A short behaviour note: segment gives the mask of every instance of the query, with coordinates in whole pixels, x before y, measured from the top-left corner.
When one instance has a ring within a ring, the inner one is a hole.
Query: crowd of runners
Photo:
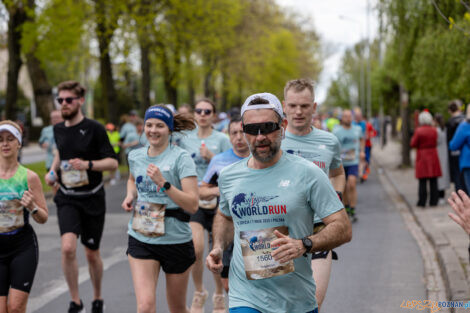
[[[118,166],[118,150],[124,148],[129,169],[126,192],[121,207],[129,213],[127,256],[133,281],[138,313],[156,312],[156,288],[161,268],[165,274],[168,305],[170,312],[203,313],[205,302],[212,299],[214,313],[226,312],[226,292],[230,312],[319,312],[327,291],[333,259],[339,258],[333,249],[352,239],[351,222],[357,221],[356,184],[367,180],[374,127],[362,117],[360,109],[342,111],[341,116],[319,119],[313,84],[308,78],[286,82],[283,102],[271,93],[254,94],[227,114],[217,114],[215,103],[209,99],[198,100],[193,108],[185,106],[177,113],[172,106],[158,105],[150,106],[140,118],[137,113],[122,126],[118,137],[114,125],[103,125],[82,115],[86,89],[74,80],[59,84],[57,102],[61,109],[52,113],[54,126],[47,130],[47,147],[52,155],[47,164],[46,183],[54,187],[61,242],[62,267],[70,296],[69,313],[84,312],[86,306],[79,293],[77,254],[78,238],[84,247],[93,289],[91,313],[105,312],[105,304],[101,292],[103,269],[100,248],[106,213],[103,171],[115,172]],[[21,130],[13,121],[0,122],[0,313],[25,312],[38,261],[38,244],[30,219],[42,224],[48,220],[48,210],[38,175],[19,164],[18,153],[21,146]],[[214,273],[215,293],[210,297],[203,283],[203,272],[208,269]],[[187,289],[191,276],[195,288],[190,309],[186,305]],[[207,230],[209,254],[204,256]],[[223,117],[214,125],[216,116]]]

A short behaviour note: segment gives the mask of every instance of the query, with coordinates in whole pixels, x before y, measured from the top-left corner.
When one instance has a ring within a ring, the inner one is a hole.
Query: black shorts
[[[217,212],[217,208],[215,209],[207,209],[199,208],[197,212],[192,215],[191,216],[190,222],[196,222],[200,224],[210,233],[212,232],[212,226],[214,218]]]
[[[57,208],[57,213],[61,237],[64,233],[73,233],[80,237],[83,245],[92,250],[98,250],[99,248],[104,226],[106,209],[104,189],[100,189],[95,195],[79,197],[65,195],[59,190],[54,198]]]
[[[325,251],[320,251],[312,253],[312,260],[317,259],[326,259],[329,252],[332,251],[332,259],[334,260],[338,260],[338,257],[337,253],[333,250],[329,250]],[[320,231],[325,227],[325,224],[323,222],[319,222],[314,224],[314,234],[318,233]]]
[[[20,290],[24,292],[29,293],[31,289],[35,275],[38,263],[38,245],[36,235],[31,225],[27,224],[17,233],[13,235],[0,235],[0,296],[7,296],[10,288]]]
[[[223,252],[223,256],[222,261],[223,265],[223,269],[221,273],[221,277],[224,278],[228,278],[229,274],[229,270],[232,257],[233,253],[233,246],[234,248],[233,241]]]
[[[160,262],[162,268],[165,273],[172,274],[178,274],[183,273],[196,261],[194,246],[192,240],[188,242],[180,244],[148,244],[140,241],[129,235],[127,254],[137,259],[151,259]]]

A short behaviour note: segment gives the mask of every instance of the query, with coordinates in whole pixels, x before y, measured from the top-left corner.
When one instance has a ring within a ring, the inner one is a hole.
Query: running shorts
[[[137,259],[151,259],[160,262],[162,268],[165,273],[172,274],[177,274],[184,273],[196,261],[194,246],[192,240],[188,242],[179,244],[152,244],[144,243],[129,235],[127,254]]]
[[[106,209],[104,189],[102,189],[95,194],[88,196],[82,196],[78,197],[65,195],[59,190],[53,199],[56,204],[59,227],[61,236],[66,233],[73,233],[80,237],[83,245],[92,250],[98,250],[99,248],[104,226]]]
[[[36,234],[30,224],[26,224],[20,231],[12,235],[0,235],[0,296],[7,296],[10,288],[20,290],[24,292],[29,293],[31,289],[35,275],[38,263],[38,246]]]
[[[351,175],[351,176],[355,176],[358,177],[358,165],[353,165],[349,166],[344,166],[345,174],[346,174],[346,178]]]

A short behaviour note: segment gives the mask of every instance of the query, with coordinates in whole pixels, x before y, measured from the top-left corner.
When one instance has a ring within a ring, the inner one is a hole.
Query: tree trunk
[[[116,101],[116,92],[113,79],[112,66],[111,59],[109,53],[109,47],[113,34],[114,28],[108,25],[112,24],[106,21],[108,20],[104,0],[96,0],[97,32],[100,54],[100,79],[102,90],[103,99],[105,111],[105,119],[114,123],[118,123],[117,112],[115,109]]]
[[[221,111],[225,112],[227,111],[228,101],[228,87],[226,86],[226,82],[228,78],[228,75],[226,71],[224,70],[222,70],[222,81],[221,104]]]
[[[407,91],[402,84],[400,87],[400,114],[402,121],[401,131],[402,159],[402,166],[411,167],[410,148],[410,143],[409,110],[409,102],[408,104],[409,95]]]
[[[164,47],[162,49],[162,70],[163,74],[165,91],[167,102],[172,104],[176,106],[177,100],[177,91],[173,83],[173,75],[174,75],[171,71],[169,62],[167,54]]]
[[[52,91],[52,88],[49,83],[45,72],[42,68],[39,60],[32,52],[26,54],[26,62],[30,78],[32,83],[34,94],[34,98],[39,114],[43,121],[45,125],[49,125],[50,114],[54,107]]]
[[[191,60],[191,53],[189,45],[186,48],[185,58],[186,62],[186,77],[188,93],[188,102],[191,106],[194,105],[195,101],[195,94],[194,79],[194,75],[193,68]]]
[[[8,54],[9,58],[8,61],[7,84],[6,94],[5,115],[6,118],[12,120],[16,120],[16,105],[18,94],[18,85],[19,71],[22,65],[21,54],[21,26],[26,20],[27,16],[21,1],[19,5],[6,5],[9,13],[8,32]]]
[[[204,96],[212,99],[216,102],[215,95],[215,88],[213,82],[213,75],[216,68],[217,61],[215,57],[206,56],[204,59],[205,66],[204,66],[206,70],[204,77]]]
[[[150,87],[151,83],[150,72],[151,62],[149,56],[149,51],[150,51],[148,42],[140,41],[141,55],[141,66],[142,78],[141,101],[140,108],[143,113],[150,105]]]

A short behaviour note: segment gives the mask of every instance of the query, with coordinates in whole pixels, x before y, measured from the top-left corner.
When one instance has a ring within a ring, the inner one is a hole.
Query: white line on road
[[[64,293],[68,291],[68,288],[64,278],[63,280],[57,280],[53,282],[51,287],[45,292],[33,298],[30,298],[28,302],[28,308],[27,313],[31,313],[35,312]],[[104,271],[108,270],[112,266],[116,264],[127,260],[125,254],[127,246],[120,246],[122,247],[117,247],[113,250],[112,255],[105,259],[103,259],[103,265]],[[88,266],[83,266],[79,268],[79,285],[91,278],[88,271]]]

